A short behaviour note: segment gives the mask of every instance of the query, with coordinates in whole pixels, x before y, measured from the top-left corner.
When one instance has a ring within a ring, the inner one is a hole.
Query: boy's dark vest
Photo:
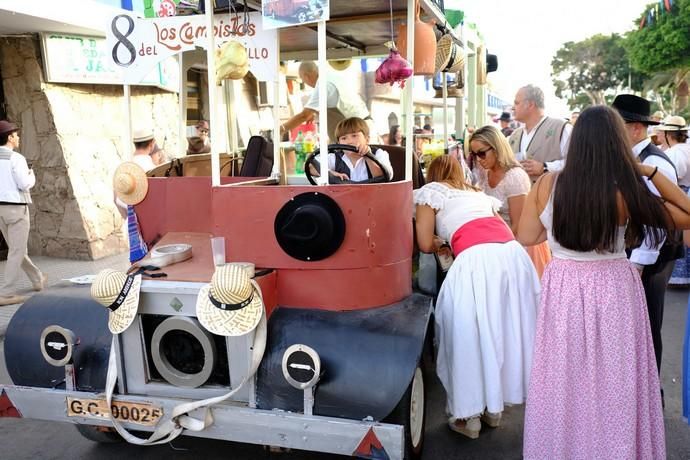
[[[344,152],[340,151],[335,153],[335,171],[339,173],[345,173],[351,179],[352,177],[350,168],[346,164],[343,159]],[[369,179],[372,179],[373,176],[371,172],[367,163],[365,161],[365,165],[367,169],[367,174]]]
[[[659,251],[659,255],[656,262],[652,265],[646,268],[651,273],[655,273],[662,270],[668,262],[685,257],[685,249],[682,242],[682,235],[680,231],[674,231],[668,235]],[[668,162],[676,172],[675,165],[665,153],[651,143],[639,154],[639,161],[644,162],[650,156],[656,156]]]

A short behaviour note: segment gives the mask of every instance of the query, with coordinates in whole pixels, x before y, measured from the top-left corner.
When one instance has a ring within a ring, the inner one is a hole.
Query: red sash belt
[[[500,217],[495,216],[475,219],[461,226],[453,235],[451,241],[451,245],[453,252],[456,257],[463,251],[473,246],[486,243],[504,243],[515,240],[512,232]]]

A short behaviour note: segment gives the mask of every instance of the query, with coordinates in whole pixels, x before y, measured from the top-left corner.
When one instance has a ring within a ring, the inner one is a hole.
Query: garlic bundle
[[[223,79],[241,79],[245,76],[249,69],[249,59],[245,46],[235,40],[230,40],[217,49],[215,54],[216,76],[216,83],[220,84]]]

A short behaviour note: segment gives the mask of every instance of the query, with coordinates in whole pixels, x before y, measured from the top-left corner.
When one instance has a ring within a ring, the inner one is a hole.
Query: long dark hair
[[[395,136],[397,132],[400,128],[400,125],[392,125],[389,130],[388,145],[397,145],[396,143]]]
[[[577,251],[614,252],[619,218],[617,210],[617,191],[621,194],[629,215],[625,243],[629,246],[638,246],[647,236],[654,245],[660,244],[667,231],[672,231],[672,221],[661,200],[649,191],[635,165],[630,142],[627,137],[623,120],[617,112],[605,106],[595,106],[582,111],[572,132],[565,167],[558,177],[553,198],[553,235],[562,247]]]

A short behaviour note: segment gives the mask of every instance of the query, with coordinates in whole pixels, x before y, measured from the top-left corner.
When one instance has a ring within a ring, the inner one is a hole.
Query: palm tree
[[[652,93],[654,101],[658,104],[660,109],[666,113],[678,113],[688,106],[690,90],[690,68],[683,68],[679,69],[673,69],[656,73],[644,84],[644,93]]]

